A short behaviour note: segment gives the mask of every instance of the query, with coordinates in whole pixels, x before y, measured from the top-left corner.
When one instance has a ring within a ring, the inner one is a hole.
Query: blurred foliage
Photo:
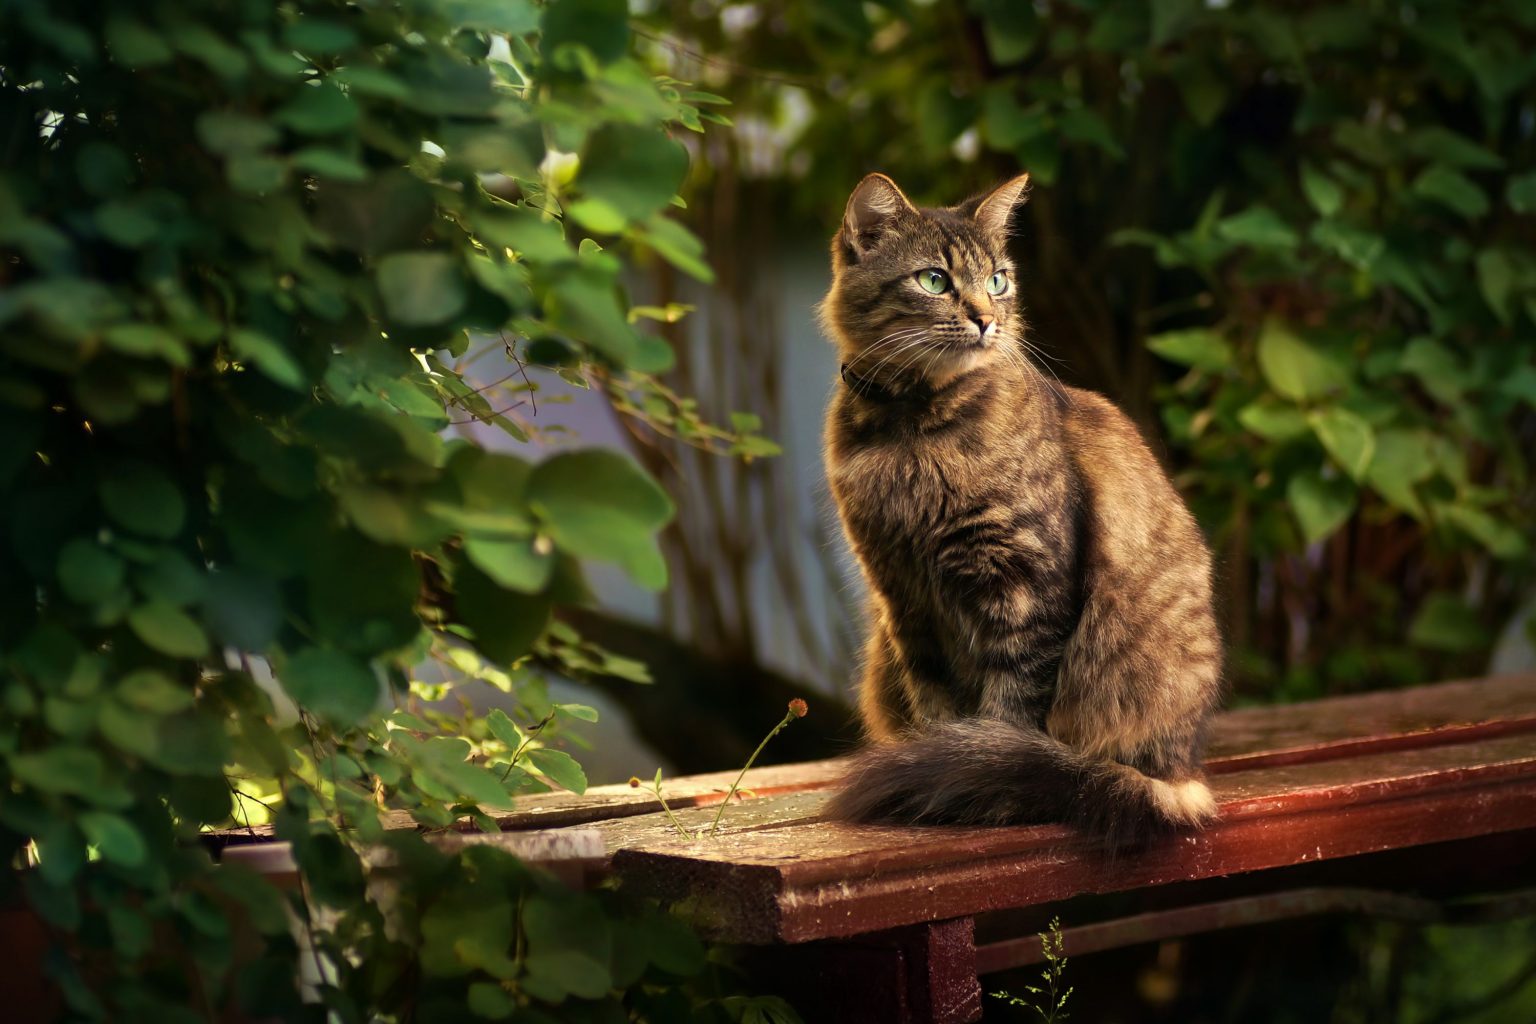
[[[946,203],[1024,168],[1036,185],[1019,223],[1021,283],[1037,343],[1063,360],[1062,374],[1110,394],[1167,441],[1180,483],[1219,549],[1238,699],[1287,699],[1483,670],[1498,632],[1530,594],[1536,496],[1530,472],[1536,424],[1536,8],[1522,0],[1329,3],[1172,0],[977,0],[955,5],[806,0],[781,6],[657,4],[650,44],[700,71],[702,84],[732,97],[738,122],[758,143],[740,173],[783,182],[776,199],[828,233],[852,183],[869,169],[889,172],[918,199]]]
[[[47,968],[75,1020],[182,1022],[240,1014],[288,1020],[738,1020],[783,1010],[773,1001],[703,998],[680,984],[706,970],[705,950],[678,921],[616,893],[574,893],[491,847],[434,847],[422,832],[470,819],[486,831],[519,793],[587,786],[579,763],[555,744],[596,712],[549,702],[531,661],[645,681],[644,668],[598,649],[550,618],[554,608],[587,600],[578,559],[615,563],[646,588],[667,581],[654,534],[673,514],[671,499],[626,456],[599,449],[564,451],[536,463],[453,436],[452,426],[490,424],[526,441],[515,407],[533,398],[524,363],[549,364],[574,385],[620,380],[633,416],[684,401],[651,383],[672,359],[667,344],[631,321],[619,253],[664,260],[706,279],[699,241],[668,215],[690,162],[678,135],[701,130],[718,98],[653,75],[633,57],[623,0],[196,1],[189,4],[13,0],[0,7],[0,705],[0,838],[8,897],[19,890],[54,935]],[[288,894],[237,868],[214,868],[200,832],[269,821],[294,850],[301,888]],[[512,408],[499,409],[464,376],[471,361],[500,351],[509,359]],[[658,427],[706,431],[719,448],[760,451],[748,425],[728,432],[672,411]],[[513,714],[441,703],[466,683],[511,693]]]
[[[1536,1019],[1536,921],[1518,920],[1470,925],[1443,925],[1420,927],[1385,922],[1357,923],[1359,948],[1367,950],[1355,983],[1340,999],[1331,1019],[1336,1024],[1363,1024],[1387,1020],[1409,1024],[1498,1024]]]

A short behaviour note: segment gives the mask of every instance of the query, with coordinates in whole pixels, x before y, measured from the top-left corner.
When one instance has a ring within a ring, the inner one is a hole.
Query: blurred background
[[[694,307],[667,329],[680,358],[667,383],[698,399],[706,419],[757,425],[782,455],[729,461],[700,454],[697,437],[659,435],[563,382],[544,377],[527,427],[545,441],[621,439],[678,499],[679,515],[664,537],[673,583],[660,599],[630,591],[618,576],[596,580],[605,606],[579,615],[583,635],[653,667],[654,689],[603,681],[606,733],[586,761],[596,781],[738,764],[792,696],[808,697],[814,710],[767,751],[778,762],[840,753],[857,740],[849,703],[862,597],[826,498],[820,463],[820,420],[837,371],[812,310],[828,283],[826,247],[852,185],[868,170],[886,171],[919,203],[950,204],[1025,169],[1035,188],[1016,225],[1020,291],[1048,371],[1112,397],[1137,419],[1200,518],[1218,556],[1232,704],[1296,700],[1533,667],[1532,459],[1536,438],[1536,8],[1529,1],[1345,3],[1070,0],[863,3],[858,0],[726,4],[697,1],[638,5],[638,27],[654,66],[728,100],[735,129],[695,136],[686,218],[706,242],[717,282],[700,287],[659,262],[632,283],[640,302]],[[1455,930],[1321,921],[1219,937],[1074,964],[1101,1020],[1524,1021],[1536,1019],[1535,938],[1528,923]]]

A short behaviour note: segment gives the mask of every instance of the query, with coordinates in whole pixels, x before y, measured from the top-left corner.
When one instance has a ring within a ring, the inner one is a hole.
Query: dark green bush
[[[668,346],[639,328],[620,285],[624,251],[645,250],[703,277],[700,244],[666,214],[690,162],[674,132],[699,129],[714,98],[652,75],[632,57],[623,0],[507,0],[98,2],[15,0],[0,7],[0,771],[0,846],[28,902],[60,938],[47,965],[74,1019],[204,1021],[235,1005],[256,1017],[322,1019],[320,1004],[299,1008],[298,967],[339,1020],[506,1018],[517,1007],[557,1006],[573,1019],[608,1020],[653,1003],[693,1012],[676,982],[703,969],[703,950],[689,932],[652,908],[556,887],[492,848],[440,854],[417,831],[384,832],[386,810],[436,829],[469,815],[487,829],[515,793],[586,786],[580,766],[552,741],[592,709],[550,704],[528,655],[576,670],[640,674],[550,622],[553,607],[585,599],[578,558],[613,562],[650,588],[666,580],[653,533],[671,517],[670,499],[626,457],[604,450],[565,451],[536,464],[447,435],[448,426],[487,424],[527,441],[528,360],[636,397],[672,429],[690,417],[643,376],[669,364]],[[292,843],[306,898],[286,897],[254,876],[212,867],[200,830],[268,820]],[[431,712],[423,703],[452,689],[411,680],[426,659],[514,694],[514,715]],[[484,354],[506,357],[507,379],[476,388],[464,368]],[[364,855],[392,859],[388,894],[368,886]],[[296,914],[312,950],[301,958],[286,914]],[[282,691],[258,681],[269,665]]]

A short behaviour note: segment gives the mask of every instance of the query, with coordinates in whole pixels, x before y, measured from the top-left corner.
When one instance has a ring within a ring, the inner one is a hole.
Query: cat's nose
[[[979,336],[985,337],[995,322],[995,317],[991,314],[980,313],[971,315],[970,319],[977,327]]]

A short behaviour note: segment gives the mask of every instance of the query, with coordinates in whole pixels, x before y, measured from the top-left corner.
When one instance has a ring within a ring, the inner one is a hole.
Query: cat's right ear
[[[862,180],[849,198],[845,211],[842,228],[842,238],[857,257],[868,252],[897,217],[904,213],[915,213],[916,209],[888,176],[878,173],[871,173]]]

